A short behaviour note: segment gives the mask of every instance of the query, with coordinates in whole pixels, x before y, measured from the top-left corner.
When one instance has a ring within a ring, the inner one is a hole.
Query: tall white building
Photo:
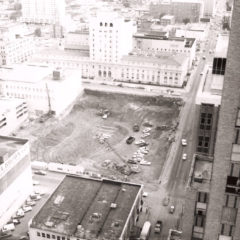
[[[127,55],[132,49],[132,37],[137,29],[135,24],[131,21],[126,20],[116,12],[100,12],[94,17],[90,18],[89,32],[90,58],[92,61],[109,62],[119,62],[119,61],[123,55]]]
[[[25,22],[30,23],[51,24],[63,24],[65,16],[65,0],[21,0],[22,6],[22,21]]]

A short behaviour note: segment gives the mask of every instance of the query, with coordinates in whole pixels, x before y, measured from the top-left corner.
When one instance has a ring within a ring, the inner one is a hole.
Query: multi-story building
[[[0,136],[0,200],[0,206],[1,204],[0,213],[0,228],[7,223],[17,210],[24,202],[30,194],[32,190],[32,175],[30,161],[30,151],[29,144],[28,140],[10,137]]]
[[[80,31],[68,32],[65,37],[65,41],[64,46],[65,49],[80,50],[89,52],[89,31],[85,30]]]
[[[79,70],[67,69],[64,70],[60,69],[53,70],[53,69],[47,67],[31,66],[16,66],[14,67],[0,68],[0,89],[2,94],[7,97],[24,99],[27,103],[30,111],[35,111],[44,113],[49,112],[56,113],[54,114],[58,115],[67,110],[69,106],[73,103],[77,96],[82,93],[81,77],[81,73]]]
[[[21,1],[22,5],[22,21],[28,23],[50,24],[57,24],[61,25],[64,23],[65,13],[65,1],[63,0],[23,0]]]
[[[240,49],[239,45],[240,33],[239,29],[240,7],[240,1],[234,1],[232,21],[227,58],[221,106],[219,117],[217,136],[216,140],[211,185],[211,189],[206,221],[204,238],[205,240],[212,239],[227,239],[240,240],[240,207],[239,203],[240,199],[239,190],[240,175],[239,140],[239,129],[240,125],[239,121],[240,93],[239,91],[240,87],[239,77],[240,71]]]
[[[136,25],[131,21],[127,20],[116,12],[99,12],[97,16],[90,18],[89,29],[89,37],[90,59],[93,61],[107,62],[114,63],[119,62],[122,56],[128,54],[132,49],[132,38],[133,34],[137,31]]]
[[[150,53],[155,54],[162,55],[171,54],[171,55],[176,53],[180,54],[184,54],[188,56],[189,60],[188,67],[191,68],[194,58],[195,60],[196,46],[196,42],[194,38],[190,38],[174,37],[159,36],[158,32],[154,32],[142,33],[138,33],[133,36],[134,41],[133,42],[133,50],[139,51],[146,54]]]
[[[215,8],[216,0],[203,0],[204,5],[204,9],[203,14],[205,17],[210,17],[214,16],[215,12]]]
[[[0,98],[0,135],[8,135],[21,126],[28,118],[28,108],[26,102],[23,100],[18,99]]]
[[[145,54],[133,52],[129,55],[123,56],[119,63],[93,62],[83,53],[79,53],[68,51],[68,55],[66,51],[57,50],[59,51],[52,53],[48,51],[38,55],[33,59],[34,63],[43,64],[59,67],[80,68],[82,72],[82,78],[92,80],[115,81],[145,84],[150,84],[177,87],[181,87],[183,83],[188,70],[189,58],[188,56],[182,53],[169,54],[165,56],[158,54],[154,55],[150,54],[147,57]]]
[[[83,178],[76,176],[66,176],[62,182],[29,224],[29,234],[31,240],[46,239],[68,240],[87,239],[104,239],[108,240],[113,239],[129,239],[130,233],[132,229],[136,224],[139,218],[139,214],[142,209],[142,186],[137,184],[107,180],[104,179],[100,180]]]
[[[20,28],[19,24],[5,23],[0,26],[0,65],[5,65],[24,62],[25,61],[35,52],[35,48],[34,43],[32,37],[26,36],[25,36],[21,33],[25,29],[20,29]]]
[[[203,15],[204,5],[202,0],[160,0],[159,3],[150,5],[150,12],[154,17],[159,18],[159,16],[166,15],[172,15],[175,17],[175,21],[179,23],[179,22],[183,22],[187,19],[192,23],[199,22],[200,19]]]
[[[216,138],[213,142],[214,146],[210,152],[212,156],[197,156],[196,162],[201,161],[201,166],[199,165],[196,177],[199,186],[189,188],[189,192],[186,198],[186,210],[183,215],[185,219],[183,233],[185,234],[184,239],[201,239],[208,240],[212,239],[223,240],[240,240],[240,212],[239,204],[240,200],[239,195],[240,183],[240,161],[239,132],[240,122],[239,120],[240,96],[239,92],[240,86],[239,78],[240,70],[239,64],[240,60],[240,50],[238,42],[240,37],[240,33],[238,23],[240,15],[240,3],[235,0],[234,5],[232,19],[232,27],[230,33],[227,60],[223,57],[224,45],[221,54],[217,52],[214,61],[212,73],[224,77],[221,106],[219,110]],[[208,106],[207,112],[201,113],[201,117],[200,124],[205,125],[204,129],[206,133],[205,136],[212,134],[211,128],[208,123],[213,123],[214,114],[211,118],[207,117],[211,110]],[[194,226],[188,224],[194,221]],[[202,197],[199,197],[199,192],[201,192]],[[202,189],[205,184],[206,188]]]

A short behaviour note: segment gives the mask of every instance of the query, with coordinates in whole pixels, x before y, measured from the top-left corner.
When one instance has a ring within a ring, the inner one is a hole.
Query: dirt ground
[[[37,119],[29,123],[27,127],[21,129],[17,132],[17,136],[30,139],[31,149],[31,159],[39,161],[79,164],[89,171],[99,173],[105,176],[113,176],[120,180],[124,176],[112,166],[115,164],[124,164],[123,159],[129,159],[138,148],[134,143],[130,144],[126,144],[126,138],[129,136],[134,136],[136,141],[141,139],[142,132],[144,125],[148,120],[153,125],[150,136],[144,138],[149,144],[149,153],[145,156],[145,160],[151,162],[151,166],[140,166],[141,172],[128,177],[132,180],[143,183],[153,182],[158,180],[170,143],[169,136],[174,136],[174,130],[177,124],[180,108],[180,104],[179,100],[160,97],[146,97],[87,91],[76,102],[72,110],[67,116],[60,120],[53,118],[49,119],[42,123]],[[98,114],[101,109],[107,109],[111,112],[108,118],[104,119]],[[103,134],[108,137],[106,140],[108,144],[101,144],[98,137]],[[140,132],[133,132],[132,127],[136,122],[140,127]],[[105,159],[111,160],[111,164],[107,166],[102,166]],[[161,125],[165,125],[166,129],[161,129]]]

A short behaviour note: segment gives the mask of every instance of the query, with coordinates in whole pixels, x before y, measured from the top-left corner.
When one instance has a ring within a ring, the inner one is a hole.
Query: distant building
[[[21,63],[26,61],[32,56],[35,51],[35,48],[34,43],[32,37],[26,36],[25,36],[23,31],[18,24],[7,23],[3,23],[0,27],[0,65],[7,65],[17,63]]]
[[[61,25],[64,23],[65,13],[65,1],[63,0],[23,0],[21,1],[22,7],[22,19],[21,17],[22,22],[30,23],[49,24],[57,24]]]
[[[46,239],[44,238],[60,240],[59,239],[73,240],[82,239],[104,239],[108,240],[113,239],[129,239],[131,229],[135,226],[138,220],[140,211],[142,210],[142,186],[136,184],[121,182],[106,180],[99,180],[83,178],[75,176],[66,176],[62,182],[29,224],[29,234],[31,240]]]
[[[165,16],[161,17],[160,22],[160,24],[164,26],[171,25],[175,24],[175,17],[170,15],[163,15]]]
[[[215,12],[215,10],[216,0],[203,0],[204,5],[204,9],[203,14],[205,17],[210,17],[214,16]]]
[[[17,210],[25,201],[32,191],[32,175],[30,161],[30,153],[29,144],[28,140],[10,137],[0,136],[0,194],[0,206],[1,204],[0,213],[0,228],[7,223]]]
[[[69,32],[66,34],[65,39],[64,48],[67,49],[77,50],[88,51],[89,53],[89,31],[85,30],[86,31],[81,31]]]
[[[97,61],[102,62],[116,63],[120,61],[121,57],[128,54],[132,49],[132,38],[133,34],[137,31],[136,25],[131,21],[125,19],[116,12],[99,12],[97,16],[90,18],[89,29],[89,41],[90,55],[90,59],[95,62]]]
[[[203,15],[204,5],[202,0],[160,0],[158,4],[151,4],[150,7],[150,12],[154,17],[155,18],[159,18],[164,15],[172,15],[175,17],[175,21],[178,23],[182,23],[183,22],[187,19],[192,23],[199,22],[200,19]]]
[[[79,70],[75,70],[65,69],[66,70],[58,69],[54,70],[50,68],[46,67],[30,66],[16,66],[14,67],[0,68],[0,88],[3,95],[12,98],[17,98],[24,99],[27,103],[30,111],[35,111],[44,113],[51,112],[57,115],[61,114],[64,111],[72,104],[78,95],[82,93],[81,77],[81,73]]]
[[[0,98],[0,135],[8,135],[21,126],[28,118],[28,108],[26,102],[23,100],[18,99]]]
[[[157,31],[151,31],[153,32],[138,33],[134,35],[133,40],[134,38],[133,45],[133,50],[141,51],[143,53],[154,53],[159,55],[164,54],[173,54],[173,53],[186,55],[189,57],[189,61],[188,66],[190,68],[195,57],[196,47],[196,42],[194,38],[186,38],[168,37],[160,35]]]
[[[203,25],[197,24],[192,24],[189,26],[187,25],[183,27],[179,28],[176,29],[176,37],[193,38],[194,38],[198,41],[205,41],[208,34],[209,28],[205,26],[207,25],[205,24],[201,24]]]

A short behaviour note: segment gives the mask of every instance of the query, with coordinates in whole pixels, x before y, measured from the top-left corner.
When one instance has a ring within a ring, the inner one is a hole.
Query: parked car
[[[128,158],[127,163],[133,164],[137,164],[137,161],[133,159],[129,159]]]
[[[157,220],[157,221],[154,228],[154,232],[156,233],[160,233],[162,228],[162,221],[161,220]]]
[[[175,210],[175,206],[173,205],[171,205],[169,209],[169,213],[173,214]]]
[[[129,144],[133,143],[135,139],[135,138],[131,136],[127,138],[126,143]]]
[[[182,142],[182,146],[187,146],[187,140],[186,139],[182,139],[181,142]]]
[[[13,223],[9,223],[11,224],[7,224],[3,226],[1,231],[3,232],[1,233],[12,231],[14,231],[15,227]]]
[[[151,162],[150,162],[143,160],[141,162],[140,160],[140,165],[144,165],[148,166],[151,165]]]
[[[34,186],[39,185],[40,185],[40,182],[36,180],[33,180],[33,184]]]
[[[140,129],[139,125],[138,124],[134,124],[133,129],[134,132],[138,132]]]
[[[32,207],[30,206],[23,206],[22,208],[25,213],[31,211],[32,211]]]
[[[170,200],[168,196],[164,198],[163,201],[163,206],[168,206]]]
[[[42,170],[38,170],[34,172],[35,174],[40,175],[46,175],[47,173],[47,172]]]
[[[183,153],[182,158],[182,160],[186,160],[187,158],[187,154],[185,153]]]
[[[35,206],[36,204],[36,202],[31,200],[27,200],[26,203],[27,206]]]

